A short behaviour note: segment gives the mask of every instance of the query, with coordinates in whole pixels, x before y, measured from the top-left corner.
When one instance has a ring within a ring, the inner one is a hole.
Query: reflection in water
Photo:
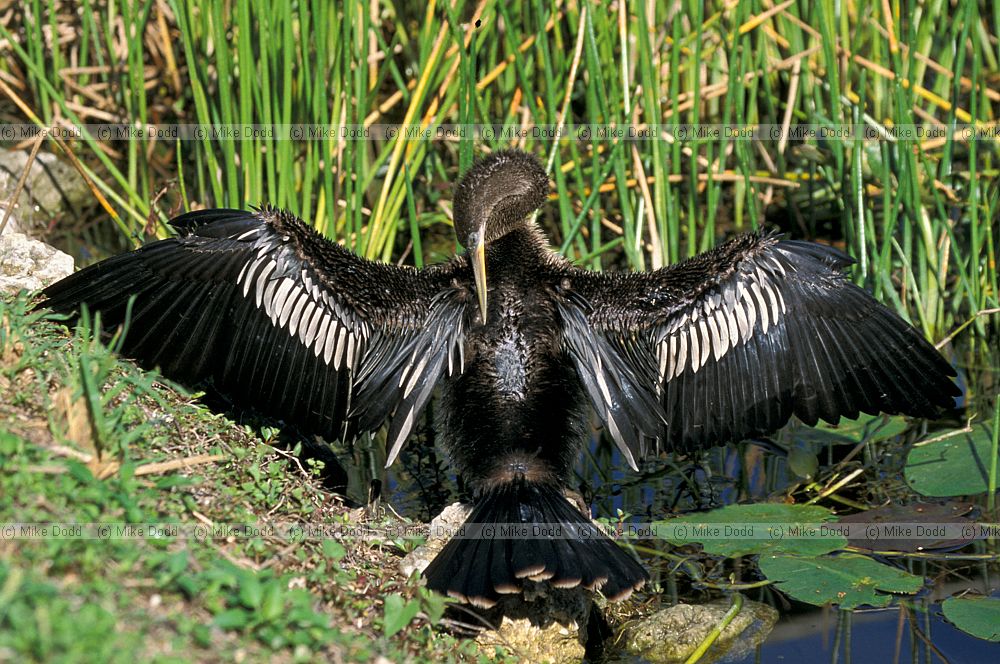
[[[925,601],[907,601],[905,606],[874,610],[859,610],[851,612],[797,605],[799,611],[785,612],[765,643],[760,648],[759,659],[752,656],[736,661],[748,664],[755,662],[853,662],[857,664],[872,662],[887,664],[891,662],[948,662],[952,664],[983,664],[987,662],[1000,662],[1000,644],[986,642],[962,632],[945,621],[937,604],[928,605]]]

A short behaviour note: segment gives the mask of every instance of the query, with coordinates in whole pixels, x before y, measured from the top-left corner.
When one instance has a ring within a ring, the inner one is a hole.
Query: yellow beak
[[[472,261],[477,294],[481,311],[483,324],[485,324],[487,319],[487,289],[484,233],[480,233],[479,238],[473,249]]]

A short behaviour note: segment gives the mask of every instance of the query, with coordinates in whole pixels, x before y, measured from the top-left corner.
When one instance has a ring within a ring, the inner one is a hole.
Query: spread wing
[[[585,340],[591,334],[619,357],[606,350],[602,362],[576,363],[585,383],[602,382],[613,389],[590,392],[592,402],[632,466],[646,451],[646,439],[656,438],[667,449],[690,450],[772,432],[784,425],[793,414],[810,426],[820,419],[836,424],[840,417],[857,418],[859,412],[928,415],[952,406],[959,391],[951,378],[956,372],[917,331],[846,278],[841,271],[852,259],[832,248],[808,242],[782,241],[772,233],[739,237],[693,259],[651,273],[599,274],[576,269],[569,275],[569,288],[586,303],[587,329],[576,328],[566,335],[570,348],[599,343]],[[655,399],[656,407],[613,387],[623,384],[613,371],[624,364],[633,385]],[[609,403],[622,415],[617,422],[608,423]],[[632,431],[618,434],[626,422],[633,422]]]
[[[133,297],[123,352],[148,364],[159,366],[165,375],[185,382],[209,379],[240,402],[334,440],[377,429],[393,412],[388,438],[389,464],[394,460],[443,371],[460,371],[466,293],[451,285],[451,272],[459,263],[423,271],[368,261],[320,236],[292,215],[270,207],[258,211],[208,210],[185,214],[171,223],[186,235],[153,243],[86,268],[46,289],[43,305],[59,311],[77,311],[82,303],[101,311],[105,326],[123,324]]]

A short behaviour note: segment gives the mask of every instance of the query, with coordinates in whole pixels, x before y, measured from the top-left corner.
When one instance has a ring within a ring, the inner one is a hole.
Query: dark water
[[[969,588],[981,594],[1000,596],[1000,564],[942,559],[916,562],[898,557],[885,560],[934,580],[934,588],[886,609],[845,611],[792,602],[771,587],[745,592],[747,598],[773,605],[781,616],[773,631],[755,653],[738,662],[945,662],[1000,663],[1000,646],[967,635],[944,620],[938,601]],[[617,518],[621,512],[635,523],[666,518],[674,514],[707,510],[729,504],[776,500],[805,481],[793,472],[781,447],[805,446],[818,457],[819,472],[840,460],[853,446],[800,442],[804,435],[793,426],[768,441],[748,442],[713,449],[693,458],[662,458],[646,463],[639,474],[628,471],[615,446],[596,432],[576,469],[581,492],[597,517]],[[398,513],[415,520],[427,521],[465,493],[448,466],[446,456],[435,447],[433,432],[426,424],[418,440],[411,442],[393,469],[385,475],[382,493]],[[900,480],[908,438],[883,443],[892,447],[871,451],[873,470],[865,475],[877,478],[870,485],[841,492],[847,498],[872,506],[886,502],[901,504],[922,500]],[[997,393],[997,357],[977,353],[958,365],[962,388],[969,397],[948,420],[929,426],[954,429],[970,412],[991,413]],[[723,596],[725,592],[700,585],[697,579],[656,556],[644,554],[643,561],[664,590],[659,602],[665,607],[677,601],[699,603]],[[726,560],[694,555],[695,565],[704,578],[724,585],[733,573],[743,582],[760,580],[754,565],[738,559]],[[951,553],[997,553],[996,544],[978,542]],[[669,554],[672,548],[664,542],[643,542],[643,546]],[[969,498],[983,517],[987,500],[983,495]],[[825,500],[819,504],[844,512],[851,510]],[[374,461],[365,464],[371,470],[381,465]],[[797,493],[796,502],[804,501],[803,493]],[[354,485],[364,486],[362,477]]]
[[[877,610],[857,610],[849,613],[826,609],[814,609],[797,614],[782,616],[757,654],[731,661],[749,664],[756,662],[843,662],[847,663],[940,662],[942,656],[952,664],[983,664],[1000,662],[1000,644],[986,642],[971,636],[952,626],[942,617],[939,605],[933,604],[918,611],[903,611],[899,607]],[[913,630],[918,628],[940,654],[935,653]]]

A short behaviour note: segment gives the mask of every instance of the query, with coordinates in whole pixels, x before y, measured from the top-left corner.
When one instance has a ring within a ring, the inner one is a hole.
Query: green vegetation
[[[757,554],[790,553],[806,556],[816,556],[844,548],[847,544],[846,538],[833,535],[823,538],[808,539],[788,533],[771,531],[770,524],[795,524],[817,529],[825,523],[836,520],[831,510],[813,505],[785,505],[769,503],[750,505],[729,505],[709,512],[686,515],[664,521],[657,524],[666,529],[669,542],[679,545],[701,540],[703,551],[707,554],[729,557]],[[747,536],[737,538],[715,537],[709,539],[699,540],[698,531],[722,524],[738,524],[753,527],[757,539]],[[670,533],[676,533],[678,527],[682,527],[683,537],[672,537]]]
[[[997,561],[994,543],[977,544],[952,556],[948,551],[984,538],[974,519],[963,516],[973,509],[973,503],[928,503],[927,498],[943,497],[985,498],[984,515],[993,514],[992,500],[997,485],[998,443],[988,424],[980,423],[916,438],[906,418],[879,416],[844,422],[843,426],[792,427],[781,434],[779,448],[795,445],[783,460],[788,473],[796,475],[792,451],[815,456],[845,443],[855,446],[839,463],[826,466],[813,477],[797,476],[801,484],[785,489],[785,501],[796,495],[797,504],[763,503],[732,505],[655,522],[660,535],[677,548],[669,552],[656,549],[646,551],[682,567],[703,587],[739,590],[773,587],[800,601],[818,605],[832,604],[848,610],[863,604],[886,607],[893,598],[888,593],[915,593],[934,578],[964,560]],[[742,556],[756,556],[762,580],[746,583],[732,576],[723,581],[728,562],[708,572],[719,559],[737,559]],[[915,523],[963,526],[961,537],[915,538]],[[814,504],[822,499],[859,511],[842,519],[830,509]],[[738,537],[725,537],[724,526],[749,529]],[[877,549],[878,558],[909,568],[905,571],[878,561],[871,554]],[[893,532],[882,527],[907,523],[905,531]],[[845,536],[840,522],[854,525],[849,537]],[[859,464],[851,459],[862,450],[866,458]],[[782,471],[771,466],[767,473],[778,477]],[[932,565],[915,564],[921,558]],[[863,500],[851,497],[857,491]]]
[[[917,444],[909,454],[905,468],[906,478],[911,487],[923,495],[935,497],[972,495],[986,493],[993,494],[997,486],[997,450],[996,435],[986,423],[979,423],[969,427],[944,433]]]
[[[0,659],[24,661],[216,661],[224,653],[234,660],[271,658],[311,661],[317,657],[366,662],[381,654],[395,660],[476,660],[475,645],[435,632],[446,603],[397,572],[398,543],[352,539],[289,539],[265,533],[239,538],[181,538],[168,536],[175,525],[378,523],[360,510],[350,510],[321,487],[316,466],[300,463],[293,453],[274,446],[266,433],[239,426],[193,402],[192,396],[116,356],[90,335],[85,325],[69,338],[50,314],[26,312],[27,299],[0,299],[0,445],[0,523],[40,524],[55,523],[155,525],[167,536],[77,537],[0,538]]]
[[[922,578],[864,556],[853,554],[842,555],[803,558],[785,555],[763,555],[759,562],[762,572],[770,579],[778,583],[782,591],[799,600],[818,605],[834,604],[846,609],[862,606],[887,606],[892,599],[891,593],[903,593],[914,594],[923,587],[924,582]]]
[[[942,607],[945,616],[958,627],[969,633],[989,641],[1000,641],[1000,600],[988,598],[950,598],[943,603]]]
[[[589,266],[655,267],[709,248],[725,233],[777,221],[797,236],[831,238],[860,260],[857,276],[930,335],[941,336],[998,303],[997,227],[1000,205],[996,136],[979,140],[930,135],[932,129],[995,128],[1000,100],[994,81],[998,69],[1000,8],[972,0],[952,4],[793,2],[599,4],[592,2],[371,3],[275,2],[169,0],[140,3],[84,2],[79,11],[58,12],[54,3],[29,0],[0,21],[0,37],[11,45],[0,66],[5,118],[49,125],[112,121],[283,126],[299,123],[370,128],[365,139],[281,140],[281,132],[236,140],[108,141],[88,134],[70,145],[119,219],[118,229],[136,242],[147,223],[191,206],[244,206],[265,201],[290,208],[316,227],[371,257],[401,257],[420,266],[450,251],[448,189],[438,187],[470,163],[474,151],[518,144],[547,157],[557,193],[546,214],[556,247]],[[824,135],[806,140],[712,138],[687,140],[672,126],[759,125],[766,127],[808,124]],[[657,127],[661,140],[618,141],[600,137],[599,125]],[[442,125],[490,124],[485,136],[472,131],[445,141],[432,138]],[[388,136],[383,125],[424,126],[431,138]],[[568,137],[556,142],[532,138],[531,127],[564,127]],[[893,129],[920,128],[923,137],[888,139]],[[500,128],[528,130],[525,138],[511,141]],[[854,136],[837,138],[844,124],[865,128]],[[972,329],[983,336],[990,321],[978,317]],[[54,45],[49,33],[74,35]]]
[[[739,497],[783,499],[800,505],[764,504],[683,518],[820,522],[835,508],[855,511],[933,496],[973,495],[994,522],[1000,416],[994,373],[979,370],[1000,326],[998,110],[1000,106],[1000,4],[972,0],[868,3],[795,1],[598,3],[591,0],[337,3],[314,1],[252,3],[248,0],[145,0],[141,2],[25,0],[0,11],[0,123],[33,123],[40,127],[109,123],[258,126],[265,130],[236,140],[118,140],[92,134],[1,143],[4,148],[63,150],[94,184],[95,210],[54,219],[50,239],[89,261],[171,231],[164,222],[183,209],[268,203],[291,209],[316,228],[368,257],[426,265],[453,253],[449,183],[481,151],[518,145],[545,158],[555,186],[542,218],[555,248],[593,269],[652,269],[706,250],[729,233],[775,224],[793,236],[835,243],[858,260],[855,278],[933,339],[956,338],[972,426],[898,453],[918,435],[901,418],[866,418],[836,427],[792,427],[779,437],[788,457],[745,454],[745,476],[759,470],[767,484]],[[260,539],[0,540],[0,660],[277,659],[477,659],[475,645],[437,631],[445,604],[396,572],[398,542]],[[359,523],[370,516],[346,508],[321,487],[322,464],[302,462],[266,429],[243,427],[196,404],[194,396],[117,358],[83,328],[70,338],[22,298],[0,301],[0,522],[169,523]],[[904,572],[829,544],[823,551],[715,540],[694,553],[659,542],[636,544],[659,567],[648,606],[710,592],[754,589],[768,602],[774,587],[809,603],[882,604],[920,589],[924,579],[969,572],[956,560],[976,560],[983,577],[996,572],[996,542],[975,543],[971,554],[906,554]],[[699,126],[813,127],[807,139],[691,137]],[[994,638],[974,617],[997,607],[954,598],[943,605],[947,619],[980,638]],[[679,468],[672,459],[619,483],[625,505],[646,505],[651,481]],[[609,451],[599,447],[580,472],[612,486]],[[607,125],[656,131],[656,140],[618,140],[601,134]],[[319,139],[286,141],[290,125],[337,127]],[[649,509],[656,518],[678,506],[661,491]],[[718,451],[703,463],[718,477],[731,466]],[[391,131],[402,125],[426,129],[419,139]],[[557,142],[531,132],[555,127],[564,132]],[[760,555],[763,579],[755,566],[736,556]],[[343,138],[341,125],[365,135]],[[845,124],[862,130],[841,137]],[[969,141],[966,127],[984,134]]]

